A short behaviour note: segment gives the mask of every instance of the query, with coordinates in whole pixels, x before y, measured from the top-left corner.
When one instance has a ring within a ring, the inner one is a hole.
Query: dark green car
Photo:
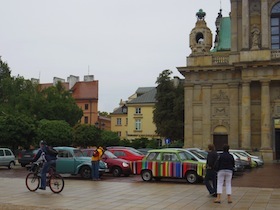
[[[58,157],[56,163],[56,169],[57,173],[64,174],[78,175],[79,173],[83,178],[87,179],[91,178],[91,169],[92,171],[91,157],[88,157],[84,156],[83,152],[79,149],[71,147],[54,147],[58,152]],[[109,170],[106,163],[102,161],[100,161],[100,167],[99,171],[100,175],[101,175]]]

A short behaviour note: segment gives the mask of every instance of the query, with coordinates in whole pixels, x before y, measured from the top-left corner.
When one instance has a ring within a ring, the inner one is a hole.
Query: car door
[[[15,158],[12,152],[10,152],[12,151],[8,149],[4,149],[5,157],[6,166],[7,164],[8,166],[11,161],[14,161],[14,157]]]
[[[56,163],[56,171],[59,173],[70,174],[74,174],[75,172],[75,163],[73,155],[70,151],[66,150],[58,150],[58,157]]]
[[[0,166],[6,165],[5,162],[5,157],[4,150],[2,149],[0,149]]]
[[[164,177],[174,177],[178,178],[182,176],[181,169],[181,163],[178,157],[176,152],[162,152],[161,155],[161,162],[160,160],[161,166],[160,171],[162,171],[161,176]]]

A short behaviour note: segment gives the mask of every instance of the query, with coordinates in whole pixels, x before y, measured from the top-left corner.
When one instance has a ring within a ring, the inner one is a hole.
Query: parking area
[[[165,180],[158,182],[154,181],[150,182],[143,182],[139,176],[121,177],[113,177],[109,175],[105,175],[102,181],[97,182],[75,178],[66,178],[64,190],[59,194],[54,194],[48,189],[44,191],[29,192],[25,186],[25,176],[27,172],[18,166],[14,171],[1,168],[0,189],[1,189],[0,204],[0,210],[8,209],[9,210],[19,209],[23,210],[44,209],[110,209],[194,209],[202,210],[207,209],[269,209],[280,209],[280,189],[278,183],[280,164],[267,164],[262,168],[258,168],[246,171],[242,175],[234,177],[233,182],[233,203],[229,205],[226,201],[226,195],[222,196],[222,204],[213,204],[213,198],[208,196],[208,192],[203,184],[187,184],[181,181]],[[250,185],[256,185],[255,187]]]

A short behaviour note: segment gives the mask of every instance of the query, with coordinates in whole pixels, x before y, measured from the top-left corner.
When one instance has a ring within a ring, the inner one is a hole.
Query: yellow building
[[[146,138],[150,139],[154,138],[157,139],[161,138],[156,134],[156,127],[153,121],[153,113],[155,105],[155,101],[156,87],[143,87],[137,89],[136,93],[131,96],[127,102],[121,102],[120,107],[115,110],[111,115],[111,130],[118,133],[121,139],[127,139]]]
[[[232,148],[259,151],[265,160],[280,160],[280,131],[279,127],[280,109],[280,0],[231,0],[231,12],[229,17],[223,17],[221,11],[216,20],[216,33],[214,47],[212,49],[212,33],[208,27],[204,18],[205,14],[202,10],[197,13],[197,21],[194,28],[190,34],[190,47],[192,51],[187,58],[187,66],[177,68],[185,78],[184,88],[185,92],[185,129],[184,146],[206,148],[208,143],[214,143],[219,150],[226,143]]]

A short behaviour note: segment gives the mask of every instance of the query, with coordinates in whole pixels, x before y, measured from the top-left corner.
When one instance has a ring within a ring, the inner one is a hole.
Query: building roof
[[[151,87],[149,88],[150,90],[142,95],[141,95],[138,97],[128,102],[127,104],[135,104],[152,103],[156,103],[156,98],[155,100],[156,92],[156,87]]]
[[[117,107],[119,108],[114,109],[113,113],[110,114],[124,114],[122,111],[122,107]]]
[[[76,99],[98,99],[98,81],[96,80],[92,81],[82,82],[76,82],[72,89],[72,97]]]
[[[213,52],[226,51],[230,51],[231,47],[231,22],[230,17],[223,17],[221,20],[220,26],[220,30],[218,35],[219,37],[219,41],[217,47],[216,47],[211,51]]]

